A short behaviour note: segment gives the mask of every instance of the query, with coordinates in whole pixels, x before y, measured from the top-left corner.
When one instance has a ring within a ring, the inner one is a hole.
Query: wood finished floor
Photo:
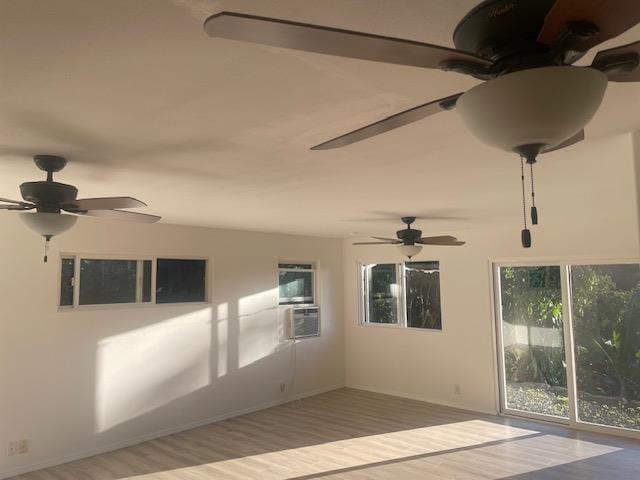
[[[261,480],[360,479],[511,479],[584,479],[629,480],[640,479],[640,442],[594,434],[580,433],[564,428],[461,411],[411,400],[352,389],[342,389],[165,437],[127,448],[16,477],[21,480],[199,480],[206,479]]]

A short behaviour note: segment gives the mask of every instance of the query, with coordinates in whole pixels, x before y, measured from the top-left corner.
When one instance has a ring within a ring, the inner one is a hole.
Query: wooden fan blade
[[[606,74],[610,81],[621,82],[640,82],[640,41],[633,43],[599,52],[594,59],[592,67],[602,71]]]
[[[160,220],[160,216],[139,213],[119,210],[89,210],[85,212],[75,212],[82,215],[98,217],[106,217],[118,220],[129,221],[143,223],[154,223]]]
[[[444,236],[439,236],[423,237],[419,239],[420,242],[427,241],[433,242],[438,241],[453,241],[457,238],[449,235],[442,235]]]
[[[460,246],[465,244],[466,242],[458,240],[456,237],[450,236],[434,236],[430,237],[424,237],[418,240],[416,243],[427,245],[446,246]]]
[[[209,36],[318,53],[380,62],[429,68],[438,68],[442,62],[454,60],[474,63],[483,66],[492,65],[489,61],[470,53],[431,44],[315,25],[231,12],[222,12],[209,17],[204,23],[204,30]]]
[[[466,242],[457,240],[452,240],[454,241],[440,242],[416,242],[424,245],[441,246],[461,246],[466,244]]]
[[[324,150],[337,148],[352,144],[409,124],[425,118],[438,112],[450,110],[455,107],[456,102],[463,93],[459,93],[454,95],[420,105],[399,113],[390,116],[376,122],[322,143],[311,148],[311,150]]]
[[[557,0],[549,12],[537,40],[546,45],[553,45],[562,33],[566,25],[571,22],[585,22],[595,25],[599,31],[599,33],[579,43],[578,48],[583,52],[605,41],[618,36],[640,22],[640,10],[637,0]]]
[[[101,198],[94,198],[80,199],[76,200],[72,203],[63,206],[63,209],[72,212],[94,210],[107,210],[125,208],[138,208],[148,206],[143,202],[131,197],[103,197]]]
[[[35,208],[35,205],[27,205],[29,204],[23,205],[16,205],[10,204],[12,205],[0,205],[0,210],[17,210],[21,211],[28,210]]]
[[[383,241],[388,242],[398,243],[402,243],[402,241],[398,239],[395,239],[386,237],[382,237],[372,236],[372,238]]]
[[[394,241],[395,242],[356,242],[352,244],[354,245],[393,245],[399,243]],[[398,242],[401,243],[403,242]]]
[[[554,147],[548,148],[541,153],[547,153],[562,149],[585,140],[585,134],[584,130],[582,130],[572,137],[568,139]]]
[[[22,201],[20,201],[4,198],[0,198],[0,202],[15,204],[20,205],[27,205],[27,203]]]

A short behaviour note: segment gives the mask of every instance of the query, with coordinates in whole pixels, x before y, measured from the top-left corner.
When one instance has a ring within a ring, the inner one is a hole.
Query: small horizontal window
[[[313,263],[279,263],[279,305],[294,305],[315,304],[315,272]]]
[[[156,296],[156,303],[168,303],[201,302],[206,300],[206,261],[202,260],[168,259],[157,259]]]
[[[82,259],[80,265],[79,305],[113,304],[118,303],[136,303],[136,291],[137,261],[133,260]]]
[[[77,256],[66,256],[61,259],[60,288],[60,306],[73,306],[122,304],[202,302],[207,300],[206,288],[207,280],[207,261],[199,259],[114,259]]]

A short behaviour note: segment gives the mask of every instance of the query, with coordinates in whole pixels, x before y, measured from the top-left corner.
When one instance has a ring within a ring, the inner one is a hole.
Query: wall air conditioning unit
[[[320,315],[318,306],[308,306],[304,307],[294,307],[290,309],[290,338],[294,339],[320,336]]]

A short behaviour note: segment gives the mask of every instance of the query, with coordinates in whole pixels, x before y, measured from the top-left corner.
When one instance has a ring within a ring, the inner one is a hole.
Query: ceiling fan
[[[470,75],[489,82],[511,74],[531,70],[546,67],[567,67],[579,60],[589,49],[624,32],[640,22],[640,10],[636,0],[485,0],[469,12],[458,24],[453,33],[455,49],[408,40],[233,12],[223,12],[212,15],[203,24],[208,36],[365,60],[450,71]],[[557,70],[566,84],[575,79],[580,83],[590,83],[602,88],[602,81],[631,82],[640,81],[640,41],[631,44],[599,52],[590,67]],[[475,102],[465,101],[469,92],[454,94],[410,109],[317,145],[312,149],[327,149],[345,146],[411,123],[441,111],[451,110],[460,102],[464,111],[476,108]],[[581,127],[554,143],[540,146],[541,150],[555,147],[581,132]],[[515,144],[509,150],[525,146]]]
[[[382,237],[371,237],[379,241],[376,242],[355,242],[354,245],[382,245],[384,244],[397,245],[400,252],[409,258],[411,258],[419,253],[422,249],[422,245],[443,246],[464,246],[466,242],[458,240],[455,236],[442,236],[422,237],[422,230],[412,229],[411,225],[416,221],[416,217],[402,217],[401,220],[408,226],[405,228],[396,232],[397,239]]]
[[[61,170],[67,165],[67,160],[62,157],[51,155],[36,155],[32,158],[37,167],[48,174],[46,180],[27,182],[20,184],[20,190],[23,201],[0,198],[0,210],[21,211],[37,210],[33,213],[21,213],[21,218],[27,226],[46,239],[44,261],[47,262],[47,248],[51,238],[68,230],[74,225],[77,219],[77,215],[102,217],[146,223],[153,223],[159,221],[161,217],[153,215],[124,211],[119,209],[144,207],[146,204],[132,197],[111,197],[76,199],[78,190],[75,186],[57,182],[53,180],[53,173]],[[69,216],[62,211],[74,214]]]
[[[414,107],[314,146],[312,150],[323,150],[346,146],[412,123],[439,112],[456,108],[469,130],[484,143],[520,155],[521,161],[533,166],[539,154],[570,146],[584,139],[584,128],[600,107],[608,82],[640,82],[640,41],[599,52],[589,67],[572,67],[589,49],[626,31],[640,22],[640,10],[637,0],[485,0],[463,17],[452,34],[455,49],[414,41],[240,13],[223,12],[210,16],[204,23],[204,29],[209,36],[364,60],[443,70],[469,75],[484,81],[471,89]],[[526,224],[522,234],[523,247],[531,247],[531,236]],[[537,210],[531,210],[532,223],[537,224]],[[524,196],[524,165],[521,166]]]

